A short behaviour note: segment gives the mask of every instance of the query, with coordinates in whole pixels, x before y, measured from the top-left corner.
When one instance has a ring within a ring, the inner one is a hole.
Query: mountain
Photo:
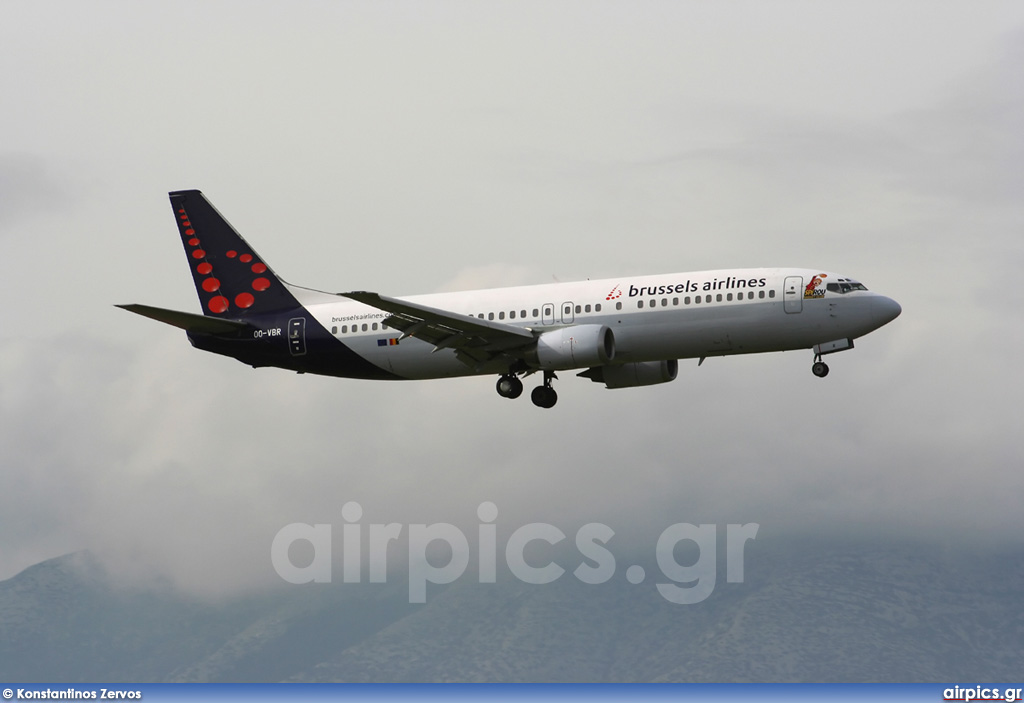
[[[690,681],[880,681],[1015,680],[1024,652],[1024,552],[985,556],[906,547],[866,545],[807,545],[803,548],[752,556],[743,585],[720,582],[706,602],[687,606],[667,603],[651,585],[634,586],[622,579],[591,587],[565,576],[553,584],[536,587],[515,582],[489,588],[463,582],[440,593],[429,606],[325,661],[297,679],[307,681]]]
[[[406,583],[300,585],[210,602],[158,587],[143,589],[115,584],[92,554],[78,553],[43,562],[0,584],[0,679],[11,681],[701,681],[883,681],[1016,680],[1024,652],[1024,549],[979,554],[968,550],[861,542],[788,545],[783,549],[751,549],[744,583],[727,583],[722,573],[710,598],[695,605],[674,605],[661,597],[653,584],[664,580],[653,566],[646,581],[634,586],[619,574],[603,585],[583,585],[568,572],[551,585],[528,585],[502,573],[497,584],[478,584],[467,578],[431,593],[425,605],[409,605]]]
[[[139,681],[143,682],[226,681],[280,681],[311,665],[310,656],[342,650],[401,617],[411,608],[399,587],[371,588],[358,584],[344,589],[294,586],[268,593],[210,601],[178,593],[169,587],[132,588],[114,583],[96,557],[85,551],[41,562],[0,584],[0,680],[27,682]]]

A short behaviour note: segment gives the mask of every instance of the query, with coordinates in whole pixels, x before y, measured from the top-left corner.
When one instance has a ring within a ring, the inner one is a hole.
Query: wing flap
[[[339,294],[391,314],[384,321],[388,326],[402,331],[404,336],[413,337],[435,345],[435,351],[448,348],[455,350],[459,359],[471,366],[477,366],[532,344],[536,338],[529,329],[455,313],[365,291],[355,291]]]

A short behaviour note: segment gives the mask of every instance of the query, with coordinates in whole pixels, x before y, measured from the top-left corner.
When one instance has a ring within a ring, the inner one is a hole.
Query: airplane
[[[830,371],[822,357],[854,348],[854,341],[900,316],[901,306],[849,276],[807,268],[766,268],[701,271],[396,297],[365,291],[330,293],[289,284],[279,277],[197,189],[169,192],[170,201],[202,308],[203,315],[135,304],[117,306],[184,330],[194,348],[234,358],[253,367],[278,367],[301,373],[364,379],[428,379],[497,374],[497,394],[513,400],[523,393],[522,378],[540,372],[542,382],[531,391],[534,405],[551,409],[558,399],[552,383],[559,371],[580,370],[577,375],[616,389],[672,382],[678,375],[678,360],[732,355],[807,349],[813,350],[812,374],[824,378]]]

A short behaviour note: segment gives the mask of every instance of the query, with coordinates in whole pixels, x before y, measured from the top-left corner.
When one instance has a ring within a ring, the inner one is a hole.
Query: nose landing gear
[[[816,344],[812,347],[814,354],[814,362],[812,366],[812,373],[821,379],[829,374],[829,366],[822,361],[823,355],[849,350],[854,348],[854,340],[851,338],[843,338],[832,341]]]
[[[823,378],[829,374],[829,366],[821,360],[821,354],[815,354],[815,360],[812,366],[812,373],[819,378]]]

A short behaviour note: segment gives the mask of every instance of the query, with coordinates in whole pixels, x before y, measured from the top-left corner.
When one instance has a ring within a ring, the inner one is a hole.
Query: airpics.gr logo
[[[370,583],[387,583],[390,564],[407,561],[410,603],[426,603],[428,584],[445,585],[462,577],[474,560],[479,583],[498,583],[498,564],[502,555],[509,576],[531,585],[550,584],[565,575],[570,566],[557,563],[568,555],[557,551],[544,564],[525,557],[534,542],[553,546],[574,541],[577,554],[568,554],[575,567],[571,574],[582,583],[600,585],[624,573],[625,580],[636,587],[648,580],[647,568],[635,563],[622,570],[609,544],[616,533],[610,526],[594,522],[581,525],[573,539],[552,523],[529,523],[510,531],[502,549],[498,536],[498,506],[488,501],[477,506],[477,538],[473,544],[461,528],[449,523],[418,524],[382,523],[362,524],[363,510],[360,504],[351,500],[342,507],[341,548],[341,574],[343,583],[362,583],[366,566]],[[745,545],[756,538],[760,526],[756,523],[731,523],[727,525],[674,523],[659,533],[653,555],[657,568],[655,588],[663,598],[674,604],[691,605],[705,601],[715,589],[718,576],[718,539],[724,536],[725,579],[728,584],[744,583]],[[270,558],[275,571],[285,581],[293,584],[330,583],[334,575],[332,542],[334,529],[331,524],[292,523],[281,528],[272,541]],[[291,548],[294,543],[307,543],[312,549],[312,559],[300,566],[291,562]],[[697,558],[677,562],[677,549],[696,548]],[[432,547],[440,547],[449,555],[445,564],[431,557]],[[399,559],[389,558],[389,548],[393,543]]]
[[[823,283],[823,279],[827,277],[826,273],[821,273],[813,277],[805,288],[803,297],[806,299],[813,299],[824,298],[826,290],[824,287],[818,287]]]

